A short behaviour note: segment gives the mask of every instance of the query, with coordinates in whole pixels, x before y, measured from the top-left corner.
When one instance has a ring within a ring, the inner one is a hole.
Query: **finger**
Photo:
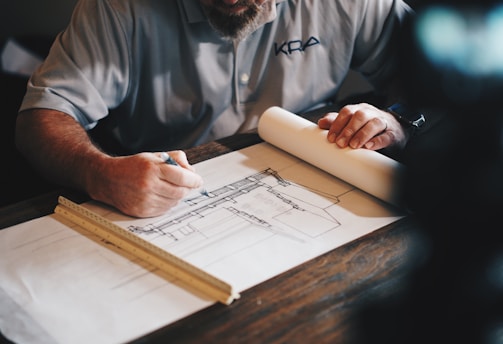
[[[163,162],[167,162],[168,157],[178,165],[184,168],[192,171],[195,172],[195,170],[194,166],[190,165],[185,152],[180,150],[176,150],[174,151],[166,152],[162,152],[158,154],[162,160]]]
[[[319,128],[324,129],[329,129],[331,125],[337,117],[338,113],[334,112],[332,112],[325,114],[323,117],[318,120],[318,124]]]
[[[334,141],[339,147],[344,148],[348,146],[351,140],[354,140],[354,137],[358,132],[367,122],[367,117],[365,111],[357,110],[353,113],[351,108],[347,106],[340,113],[339,117],[343,118],[339,124],[343,127],[340,127],[339,132],[336,136]],[[354,141],[353,144],[358,143],[358,141]]]
[[[191,167],[190,163],[189,163],[185,152],[181,150],[175,150],[173,151],[172,151],[161,153],[163,155],[168,154],[171,158],[175,160],[177,164],[185,168],[189,168]]]
[[[202,187],[203,183],[202,177],[190,169],[184,168],[181,164],[177,166],[166,164],[161,167],[161,179],[175,187],[182,188],[192,189]]]
[[[375,137],[382,134],[386,131],[388,127],[387,122],[384,118],[379,117],[375,117],[370,120],[364,123],[360,123],[356,124],[361,126],[350,139],[348,144],[352,149],[360,148],[367,144],[371,140]]]
[[[388,125],[387,121],[383,120],[383,121],[385,125],[384,129],[378,134],[382,134],[388,129]]]
[[[376,136],[367,142],[364,146],[367,149],[374,150],[378,150],[386,147],[393,143],[393,134],[389,131],[387,130]]]
[[[351,108],[348,106],[343,107],[337,116],[332,123],[327,134],[328,141],[334,143],[338,139],[339,139],[341,135],[344,135],[343,132],[350,122],[351,122],[353,115]]]
[[[175,150],[169,152],[170,156],[171,156],[176,160],[179,165],[189,165],[185,152],[181,150]]]

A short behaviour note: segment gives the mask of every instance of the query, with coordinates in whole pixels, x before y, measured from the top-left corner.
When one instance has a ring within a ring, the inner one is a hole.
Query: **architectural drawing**
[[[353,186],[266,143],[260,143],[198,164],[195,168],[203,178],[209,197],[201,196],[196,189],[193,196],[161,216],[153,218],[132,218],[98,202],[91,201],[81,205],[95,213],[230,284],[240,293],[303,263],[402,218],[403,213]],[[0,231],[0,289],[52,338],[54,343],[124,343],[156,330],[207,307],[214,303],[162,274],[151,265],[121,254],[119,250],[56,214],[50,214]],[[17,316],[5,311],[0,317],[1,330],[15,328]],[[364,176],[367,184],[375,180]],[[311,149],[312,154],[319,154],[318,149]]]
[[[254,235],[246,237],[259,242],[270,236],[279,235],[292,240],[303,242],[308,238],[313,239],[330,231],[336,230],[341,224],[329,210],[340,201],[337,196],[324,193],[320,190],[313,190],[284,179],[272,167],[213,190],[209,190],[209,196],[199,195],[185,200],[185,205],[175,215],[159,218],[154,222],[142,226],[130,225],[128,230],[155,244],[180,256],[184,257],[194,251],[198,252],[215,242],[221,243],[226,238],[247,231],[253,231]],[[246,246],[253,245],[248,240]]]

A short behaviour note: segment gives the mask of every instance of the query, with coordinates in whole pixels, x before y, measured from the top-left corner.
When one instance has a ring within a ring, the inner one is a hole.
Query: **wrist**
[[[387,108],[386,111],[393,115],[397,120],[404,128],[409,136],[413,134],[423,126],[426,120],[423,114],[419,111],[405,104],[401,103],[395,103]]]
[[[92,198],[98,200],[105,201],[108,192],[108,188],[111,184],[113,179],[113,159],[115,158],[100,152],[96,155],[93,154],[93,158],[85,159],[89,162],[81,169],[81,185],[86,193]]]

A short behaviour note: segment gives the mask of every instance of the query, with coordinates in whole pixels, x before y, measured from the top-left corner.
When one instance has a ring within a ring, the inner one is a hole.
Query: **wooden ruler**
[[[156,246],[97,214],[88,209],[77,204],[60,195],[54,212],[61,215],[75,224],[79,225],[103,239],[108,241],[127,252],[151,264],[162,271],[180,280],[211,298],[228,305],[235,299],[239,298],[240,295],[234,291],[231,285],[211,275],[197,267],[187,262]]]

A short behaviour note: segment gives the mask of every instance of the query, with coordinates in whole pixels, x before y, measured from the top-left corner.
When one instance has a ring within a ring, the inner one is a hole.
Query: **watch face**
[[[397,120],[404,124],[418,128],[422,126],[426,122],[424,115],[417,111],[403,104],[397,103],[389,107],[388,111],[397,118]]]

